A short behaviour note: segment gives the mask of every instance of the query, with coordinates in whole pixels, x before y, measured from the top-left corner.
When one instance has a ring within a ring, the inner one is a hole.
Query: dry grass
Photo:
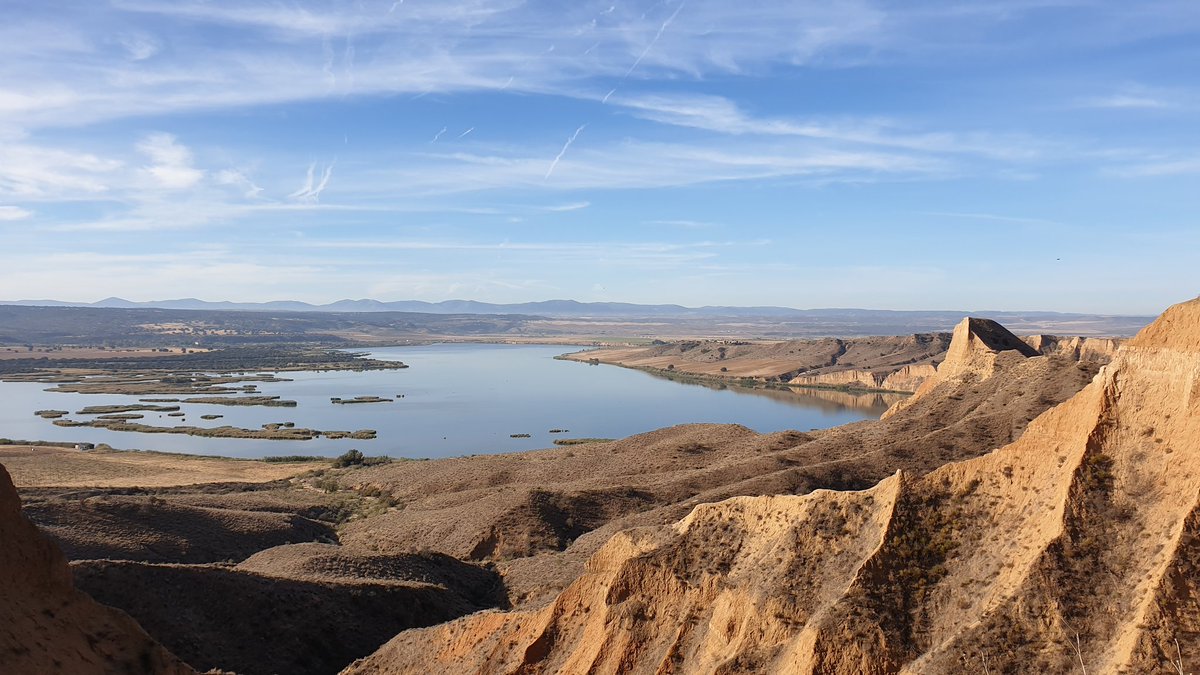
[[[264,482],[288,478],[317,467],[314,462],[281,463],[149,452],[103,451],[83,452],[66,448],[0,445],[0,461],[12,474],[14,482],[19,488],[38,487],[163,487],[221,482]]]

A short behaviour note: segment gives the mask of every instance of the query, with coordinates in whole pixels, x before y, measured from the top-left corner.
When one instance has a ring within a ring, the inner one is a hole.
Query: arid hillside
[[[719,340],[691,340],[658,344],[642,347],[615,347],[572,353],[564,357],[572,360],[616,365],[652,371],[730,380],[751,380],[808,387],[905,392],[916,392],[925,380],[933,376],[951,344],[952,333],[928,333],[905,336],[759,342]],[[1068,356],[1077,360],[1104,363],[1111,359],[1121,341],[1117,338],[1063,337],[1039,334],[1018,338],[1037,354]],[[1024,349],[1013,343],[1009,349]]]
[[[354,551],[337,546],[339,525],[391,509],[390,500],[333,488],[328,475],[354,469],[329,469],[329,462],[273,463],[182,456],[174,467],[166,454],[75,451],[44,447],[11,448],[6,455],[36,487],[23,488],[26,515],[42,529],[44,546],[58,555],[63,575],[69,575],[59,547],[70,560],[76,587],[104,604],[124,611],[182,660],[199,671],[214,669],[249,675],[334,673],[404,629],[445,621],[483,608],[508,606],[502,585],[496,572],[431,551],[395,554]],[[127,487],[128,476],[111,475],[114,467],[127,466],[153,487]],[[172,480],[187,481],[205,476],[229,478],[229,482],[171,485]],[[50,465],[65,461],[70,470],[56,473]],[[288,477],[263,483],[247,482],[280,474]],[[46,485],[56,477],[67,479],[68,487]],[[137,624],[122,612],[105,608],[137,628]],[[0,672],[6,672],[7,661],[0,657]],[[139,667],[127,672],[149,672]]]
[[[692,673],[1120,673],[1191,672],[1200,661],[1200,395],[1200,304],[1199,300],[1173,307],[1121,349],[1094,380],[1068,401],[1043,413],[1013,442],[983,456],[947,464],[926,473],[903,469],[865,490],[745,497],[698,505],[676,523],[627,530],[610,537],[588,561],[584,573],[547,605],[522,611],[481,613],[439,627],[403,633],[349,673],[427,672],[432,664],[459,672]],[[973,338],[952,348],[937,382],[879,426],[893,424],[923,407],[952,398],[951,387],[1008,379],[1012,359],[1039,360],[996,348],[994,326],[966,323],[958,333]]]
[[[0,671],[7,673],[48,673],[97,674],[122,672],[135,673],[187,674],[195,672],[149,637],[134,620],[122,612],[100,604],[73,587],[71,573],[62,554],[21,512],[20,500],[6,470],[0,466]]]
[[[770,343],[718,340],[672,342],[644,347],[599,349],[571,354],[564,358],[646,369],[667,371],[730,379],[750,378],[763,381],[811,385],[914,391],[923,379],[931,374],[951,343],[949,333],[930,333],[896,337],[869,337],[842,339],[798,340]]]

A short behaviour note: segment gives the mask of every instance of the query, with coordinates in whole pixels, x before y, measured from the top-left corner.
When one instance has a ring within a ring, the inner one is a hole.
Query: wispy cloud
[[[1151,159],[1114,167],[1110,169],[1111,173],[1120,176],[1134,178],[1147,178],[1182,175],[1200,173],[1200,152],[1191,156],[1183,157]]]
[[[877,118],[844,119],[832,122],[816,120],[807,121],[753,116],[741,109],[736,102],[722,96],[689,94],[657,95],[650,94],[619,98],[613,102],[627,109],[635,116],[661,123],[710,131],[731,135],[788,136],[947,154],[973,154],[1007,160],[1030,160],[1055,148],[1055,144],[1020,135],[972,132],[926,132],[903,130],[897,124]]]
[[[116,40],[126,51],[130,59],[137,61],[143,61],[157,54],[161,49],[161,43],[152,36],[143,32],[137,33],[124,33],[117,36]]]
[[[104,158],[91,153],[45,146],[17,141],[0,143],[0,195],[25,199],[71,199],[72,193],[77,198],[93,196],[106,192],[115,176],[122,168],[122,161]]]
[[[0,205],[0,221],[17,221],[26,219],[32,216],[32,212],[26,209],[9,205]]]
[[[668,219],[664,220],[650,220],[645,222],[650,225],[659,225],[687,229],[703,229],[717,227],[717,223],[684,219]]]
[[[223,185],[235,186],[243,190],[243,195],[247,198],[255,198],[261,195],[264,189],[253,182],[242,170],[234,169],[224,169],[217,172],[214,177],[218,184]]]
[[[194,168],[191,150],[179,143],[175,136],[167,133],[153,133],[144,137],[137,145],[137,149],[153,162],[143,168],[160,186],[171,189],[189,188],[199,182],[204,176],[204,171]]]
[[[967,212],[922,211],[921,214],[942,218],[975,220],[1028,225],[1062,225],[1058,222],[1048,219],[987,213]]]
[[[1109,96],[1087,99],[1082,103],[1086,107],[1124,109],[1162,109],[1171,107],[1171,104],[1164,100],[1147,96],[1124,94],[1115,94]]]
[[[322,171],[319,181],[315,179],[316,162],[311,162],[307,169],[305,181],[302,187],[287,196],[302,202],[313,203],[319,201],[320,195],[327,187],[331,179],[334,167],[333,163],[326,165]]]
[[[553,205],[541,207],[541,210],[549,212],[565,212],[581,210],[587,208],[592,204],[588,201],[581,201],[575,202]]]

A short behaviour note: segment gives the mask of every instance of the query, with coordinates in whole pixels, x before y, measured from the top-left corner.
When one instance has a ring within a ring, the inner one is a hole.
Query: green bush
[[[363,453],[355,449],[351,449],[334,460],[333,467],[342,468],[358,465],[362,465],[366,459]]]

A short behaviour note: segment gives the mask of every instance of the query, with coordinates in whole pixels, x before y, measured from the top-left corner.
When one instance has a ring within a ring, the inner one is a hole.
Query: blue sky
[[[1191,0],[1128,2],[1073,0],[837,2],[411,0],[310,2],[209,0],[76,2],[4,0],[0,44],[0,299],[202,298],[207,300],[466,299],[509,302],[547,299],[909,309],[1025,309],[1150,314],[1200,291],[1200,4]]]

